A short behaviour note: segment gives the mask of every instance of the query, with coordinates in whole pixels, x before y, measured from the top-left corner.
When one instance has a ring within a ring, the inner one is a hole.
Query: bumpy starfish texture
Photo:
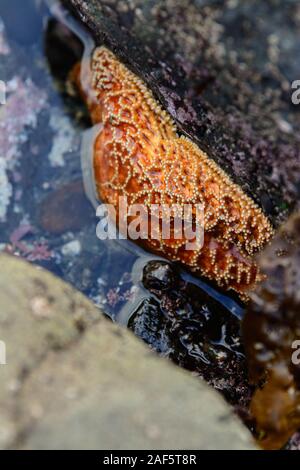
[[[195,272],[217,282],[220,286],[233,289],[242,293],[253,287],[262,277],[253,258],[254,253],[262,248],[272,236],[273,230],[268,220],[261,210],[226,173],[195,144],[187,138],[177,134],[175,125],[171,118],[161,107],[142,81],[130,71],[105,46],[95,49],[92,60],[92,81],[90,94],[84,93],[94,123],[102,123],[103,127],[95,141],[94,150],[94,171],[98,195],[102,201],[116,205],[119,196],[127,196],[128,204],[141,203],[151,210],[152,204],[167,205],[204,204],[204,245],[194,250],[186,250],[187,238],[183,235],[179,241],[173,236],[168,239],[162,239],[161,230],[158,239],[149,237],[142,243],[149,249],[163,255],[172,260],[182,262]],[[164,213],[157,216],[162,219]],[[192,220],[196,216],[193,211]]]

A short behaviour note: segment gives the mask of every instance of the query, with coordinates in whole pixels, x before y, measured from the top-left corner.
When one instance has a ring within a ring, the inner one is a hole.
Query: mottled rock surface
[[[7,365],[0,366],[0,448],[71,449],[75,448],[116,449],[195,449],[204,448],[253,449],[249,434],[232,414],[231,410],[216,393],[205,384],[155,355],[129,332],[111,323],[81,294],[48,273],[14,257],[1,254],[0,293],[0,336],[7,346]]]

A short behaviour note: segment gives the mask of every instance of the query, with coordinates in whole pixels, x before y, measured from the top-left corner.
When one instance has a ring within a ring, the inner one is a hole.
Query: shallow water
[[[145,252],[129,241],[100,241],[96,236],[97,217],[83,185],[83,173],[89,170],[89,147],[92,143],[89,117],[79,98],[68,93],[67,74],[85,50],[88,55],[92,47],[91,40],[71,18],[53,2],[54,8],[51,12],[44,2],[26,0],[27,14],[23,15],[21,9],[12,7],[16,0],[0,2],[0,78],[6,85],[6,103],[0,106],[0,249],[26,259],[53,272],[83,292],[113,320],[128,326],[155,350],[206,379],[223,392],[233,404],[247,405],[250,393],[246,378],[245,363],[239,330],[243,309],[234,299],[217,291],[214,287],[155,256]]]

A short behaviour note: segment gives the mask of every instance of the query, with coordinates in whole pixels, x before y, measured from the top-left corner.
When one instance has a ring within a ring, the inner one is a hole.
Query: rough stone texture
[[[299,113],[291,101],[291,81],[299,79],[300,11],[299,2],[292,0],[273,0],[246,2],[242,0],[226,0],[222,2],[211,0],[146,0],[63,0],[89,29],[97,44],[105,44],[138,75],[146,82],[157,98],[172,116],[181,132],[189,136],[219,164],[263,208],[275,225],[281,222],[299,198],[300,168],[299,141]]]
[[[151,449],[190,449],[209,448],[250,449],[254,447],[246,429],[241,425],[221,398],[205,384],[155,355],[128,331],[110,323],[86,298],[50,274],[14,257],[1,254],[0,291],[0,336],[7,346],[7,365],[0,367],[0,448],[68,449],[79,448],[118,449],[144,448]]]

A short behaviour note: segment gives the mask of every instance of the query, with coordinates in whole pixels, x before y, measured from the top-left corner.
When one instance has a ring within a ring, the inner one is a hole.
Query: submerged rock
[[[85,224],[92,223],[93,219],[93,210],[85,196],[83,185],[80,180],[69,183],[59,188],[44,199],[39,208],[39,224],[44,230],[53,234],[62,234],[68,231],[79,231]]]

